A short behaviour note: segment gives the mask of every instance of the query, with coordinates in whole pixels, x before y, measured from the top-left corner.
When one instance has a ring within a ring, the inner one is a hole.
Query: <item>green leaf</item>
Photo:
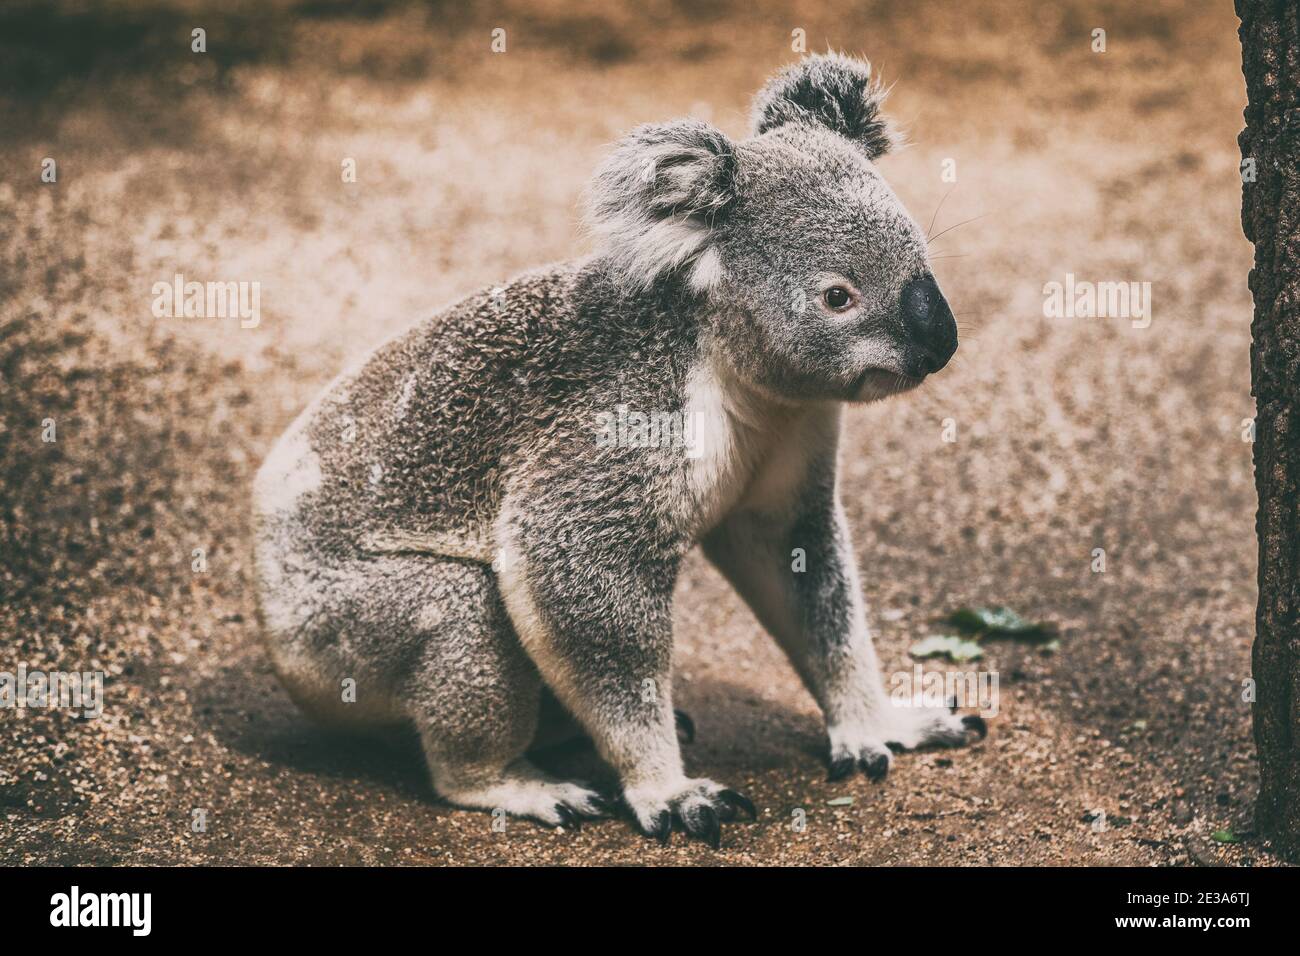
[[[827,801],[827,805],[836,807],[843,806],[851,806],[854,802],[854,797],[850,796],[845,796],[832,799]]]
[[[1239,843],[1240,839],[1232,830],[1226,829],[1222,829],[1212,833],[1212,839],[1220,843]]]
[[[1058,630],[1054,624],[1026,620],[1008,606],[961,608],[949,615],[944,622],[966,632],[991,637],[1004,636],[1035,640],[1050,640],[1056,636]]]
[[[948,635],[931,635],[909,647],[909,653],[914,657],[921,659],[932,657],[945,656],[953,662],[960,663],[981,658],[984,650],[975,642],[958,636]]]

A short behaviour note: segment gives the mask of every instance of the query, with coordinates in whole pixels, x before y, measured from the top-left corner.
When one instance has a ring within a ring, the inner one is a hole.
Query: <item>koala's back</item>
[[[381,345],[354,369],[341,375],[285,433],[259,472],[255,493],[261,538],[292,536],[295,550],[318,559],[348,559],[371,550],[366,542],[398,542],[422,535],[445,535],[457,541],[488,537],[511,468],[522,457],[537,453],[550,435],[593,429],[590,411],[638,392],[670,391],[689,333],[674,324],[673,309],[621,297],[614,286],[579,263],[566,263],[520,276],[509,284],[476,293]],[[627,369],[637,370],[636,381],[627,382]]]

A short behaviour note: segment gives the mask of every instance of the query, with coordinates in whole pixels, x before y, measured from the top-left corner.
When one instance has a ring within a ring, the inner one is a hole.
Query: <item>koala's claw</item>
[[[943,707],[908,708],[891,715],[891,728],[885,745],[895,752],[914,749],[925,746],[959,747],[972,742],[972,733],[975,739],[985,739],[989,730],[985,720],[977,715],[958,715],[952,705],[956,702],[951,700]]]
[[[557,802],[552,809],[553,818],[539,815],[526,817],[550,829],[560,828],[579,830],[583,822],[605,819],[613,815],[613,807],[604,797],[592,796],[583,807]]]
[[[855,755],[851,753],[832,756],[828,777],[829,783],[844,779],[860,769],[871,782],[878,783],[885,779],[890,768],[891,758],[887,752],[868,746]]]
[[[837,758],[831,760],[827,781],[834,782],[844,779],[854,771],[857,762],[855,758],[851,756],[844,756]]]
[[[882,753],[868,755],[864,755],[860,760],[860,764],[864,772],[870,781],[874,783],[884,781],[890,767],[890,760],[889,755]]]
[[[694,742],[696,734],[696,730],[694,722],[690,715],[681,710],[674,710],[675,723],[678,737],[683,743],[690,744]]]
[[[980,715],[966,715],[961,717],[961,725],[966,729],[974,731],[977,735],[978,739],[982,740],[987,737],[988,729],[986,721]],[[950,713],[956,714],[959,704],[956,695],[948,697],[945,704]]]
[[[724,788],[709,780],[688,780],[664,789],[648,787],[626,792],[625,800],[635,819],[639,830],[645,835],[655,838],[662,844],[669,843],[674,825],[690,837],[702,840],[717,850],[721,844],[721,823],[735,821],[742,813],[751,820],[757,820],[757,809],[750,800],[735,790]]]
[[[663,810],[655,816],[651,826],[644,828],[645,835],[653,837],[662,845],[668,845],[671,839],[672,827],[672,814],[667,810]]]
[[[723,821],[729,821],[736,818],[738,812],[743,812],[749,817],[750,821],[757,821],[758,817],[755,805],[746,797],[733,789],[726,789],[719,792],[718,797],[724,802],[725,810],[723,817]]]
[[[686,832],[690,835],[704,840],[715,850],[720,849],[721,835],[721,829],[719,816],[712,806],[706,804],[692,808],[688,811],[683,811],[682,822]]]
[[[580,829],[581,823],[581,819],[576,812],[569,807],[563,804],[556,804],[555,811],[560,820],[558,826],[563,828],[576,830]]]
[[[579,820],[589,821],[608,818],[614,815],[615,809],[613,804],[603,796],[597,796],[589,800],[587,808],[572,808],[575,815]]]

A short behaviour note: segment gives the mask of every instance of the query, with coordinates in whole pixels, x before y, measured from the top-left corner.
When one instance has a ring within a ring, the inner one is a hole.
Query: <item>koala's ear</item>
[[[696,120],[641,126],[618,143],[597,172],[588,194],[588,220],[603,252],[632,288],[645,289],[660,275],[686,266],[691,288],[706,293],[722,276],[721,262],[711,241],[736,196],[737,164],[731,142],[719,130]]]
[[[891,123],[879,110],[888,91],[872,76],[869,62],[837,53],[809,55],[784,69],[769,80],[755,97],[751,119],[754,136],[790,123],[820,124],[856,143],[874,160],[896,145],[899,138]]]

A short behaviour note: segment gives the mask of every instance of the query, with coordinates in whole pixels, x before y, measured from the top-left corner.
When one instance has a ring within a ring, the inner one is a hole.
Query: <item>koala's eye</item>
[[[834,286],[823,292],[823,300],[828,307],[837,311],[845,308],[852,302],[852,296],[848,289],[841,286]]]

